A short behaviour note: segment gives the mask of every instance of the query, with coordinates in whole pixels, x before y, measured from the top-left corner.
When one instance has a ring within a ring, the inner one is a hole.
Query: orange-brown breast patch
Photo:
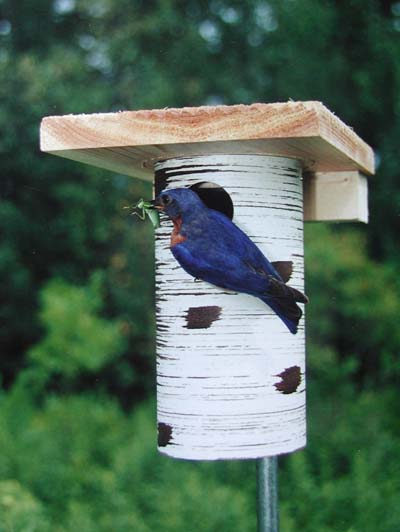
[[[182,219],[183,218],[179,217],[173,220],[174,228],[171,234],[170,245],[171,248],[185,241],[186,237],[180,234],[180,230],[182,225]]]

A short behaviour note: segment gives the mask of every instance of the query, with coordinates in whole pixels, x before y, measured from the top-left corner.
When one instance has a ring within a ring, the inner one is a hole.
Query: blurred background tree
[[[306,451],[282,460],[282,530],[372,532],[399,529],[400,443],[398,420],[400,282],[397,273],[400,263],[400,200],[398,142],[400,134],[400,2],[371,0],[184,0],[1,0],[0,5],[0,194],[0,338],[2,387],[0,417],[0,531],[89,531],[210,530],[254,530],[254,483],[252,463],[186,464],[157,457],[154,447],[152,394],[154,389],[153,240],[151,225],[138,223],[122,208],[152,193],[149,184],[39,153],[38,126],[44,115],[163,107],[319,99],[357,131],[377,152],[378,173],[370,182],[371,223],[367,226],[308,225],[306,232],[307,291],[313,296],[308,309],[309,401],[310,444]]]

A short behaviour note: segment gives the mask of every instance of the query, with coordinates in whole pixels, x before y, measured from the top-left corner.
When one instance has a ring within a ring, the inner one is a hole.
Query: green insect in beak
[[[131,207],[126,208],[133,208],[133,212],[130,214],[138,216],[141,220],[145,220],[146,216],[147,215],[152,223],[155,229],[156,229],[160,226],[159,215],[158,211],[154,209],[152,202],[141,199]]]

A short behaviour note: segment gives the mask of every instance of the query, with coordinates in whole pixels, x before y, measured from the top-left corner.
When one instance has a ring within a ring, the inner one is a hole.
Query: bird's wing
[[[228,218],[224,215],[216,211],[210,211],[214,227],[217,233],[218,244],[222,247],[225,245],[231,250],[235,250],[239,257],[253,273],[264,278],[271,275],[281,281],[283,280],[282,277],[275,267],[265,256],[253,241],[237,226]]]
[[[210,217],[200,234],[198,232],[191,234],[190,228],[187,232],[187,239],[181,244],[173,247],[172,251],[178,261],[187,272],[196,277],[216,285],[234,290],[248,293],[259,296],[266,294],[271,277],[282,283],[282,279],[271,264],[253,242],[248,238],[246,234],[242,231],[225,216],[215,211],[210,211]]]
[[[198,241],[193,245],[187,241],[172,248],[172,252],[177,260],[186,271],[195,278],[201,279],[217,286],[231,290],[256,294],[258,291],[262,292],[265,287],[265,280],[261,279],[250,269],[235,255],[226,250],[222,250],[217,246]]]
[[[271,275],[277,279],[286,283],[289,281],[293,272],[293,261],[280,261],[270,262],[249,237],[229,219],[224,215],[216,211],[211,211],[211,215],[216,222],[223,229],[218,233],[224,238],[225,244],[231,238],[231,244],[236,249],[240,249],[247,266],[257,274],[263,277]]]

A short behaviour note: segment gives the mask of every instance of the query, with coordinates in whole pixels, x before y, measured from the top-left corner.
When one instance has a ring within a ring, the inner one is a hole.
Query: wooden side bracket
[[[306,175],[304,181],[304,221],[324,221],[328,222],[353,221],[368,223],[368,191],[367,178],[361,173],[357,171],[345,171],[341,172],[322,172]]]

